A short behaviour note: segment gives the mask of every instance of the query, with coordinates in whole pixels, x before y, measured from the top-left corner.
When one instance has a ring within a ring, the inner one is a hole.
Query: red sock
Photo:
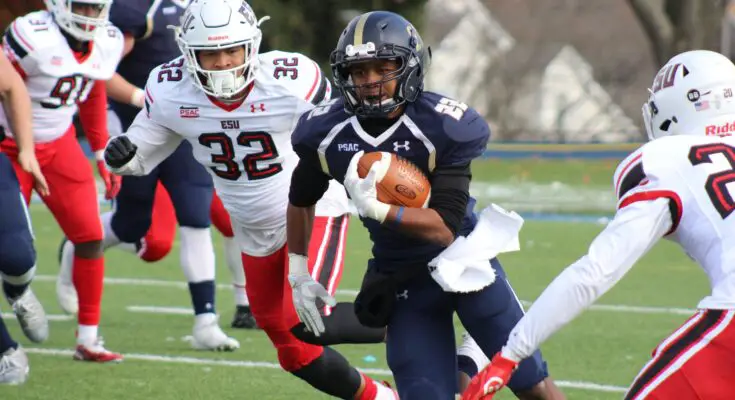
[[[104,258],[90,259],[80,258],[74,254],[72,280],[77,292],[79,305],[78,322],[81,325],[90,325],[95,326],[99,325],[104,273]]]
[[[361,374],[365,383],[365,386],[362,393],[357,400],[374,400],[377,395],[377,388],[375,382],[368,376],[364,374]]]

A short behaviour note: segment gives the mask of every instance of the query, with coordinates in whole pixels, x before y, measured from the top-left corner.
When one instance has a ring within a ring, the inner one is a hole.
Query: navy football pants
[[[400,398],[404,400],[438,400],[453,399],[457,390],[456,372],[457,368],[455,339],[453,319],[455,311],[465,328],[489,358],[502,349],[513,327],[523,315],[523,310],[512,289],[499,262],[493,259],[492,263],[497,272],[497,278],[493,284],[478,292],[463,294],[445,292],[430,276],[427,272],[398,288],[396,306],[388,326],[387,337],[387,360],[395,379]],[[538,350],[533,356],[523,361],[508,384],[509,388],[515,392],[521,392],[531,388],[548,376],[547,367]]]

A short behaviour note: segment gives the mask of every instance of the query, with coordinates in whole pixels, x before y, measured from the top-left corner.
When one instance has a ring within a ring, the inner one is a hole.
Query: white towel
[[[513,211],[509,212],[495,204],[491,204],[480,213],[476,227],[467,237],[460,236],[447,248],[429,263],[429,269],[434,280],[447,292],[458,292],[463,293],[477,291],[492,284],[495,280],[495,272],[489,261],[500,253],[516,251],[520,249],[518,234],[524,222],[523,218]]]

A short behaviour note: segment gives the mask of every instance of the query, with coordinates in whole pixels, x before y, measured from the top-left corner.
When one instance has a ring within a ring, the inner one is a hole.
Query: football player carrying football
[[[484,152],[490,134],[488,125],[478,113],[461,102],[421,90],[431,54],[411,23],[395,13],[376,11],[357,16],[348,24],[331,56],[333,78],[343,96],[302,116],[292,138],[299,162],[292,176],[288,212],[289,275],[296,309],[307,329],[319,336],[326,330],[315,304],[316,299],[331,301],[322,286],[308,274],[307,247],[314,205],[323,196],[333,178],[345,186],[370,234],[373,254],[355,308],[357,316],[366,326],[387,327],[387,357],[401,399],[452,399],[457,392],[455,340],[453,317],[456,312],[469,333],[487,355],[497,352],[514,324],[522,317],[523,313],[498,261],[491,260],[499,279],[477,293],[446,293],[430,276],[427,264],[459,236],[469,233],[475,225],[474,200],[469,196],[470,162]],[[410,160],[430,178],[432,192],[428,208],[397,207],[380,202],[376,195],[374,167],[364,180],[357,176],[357,162],[364,152],[389,152]],[[520,399],[563,398],[550,379],[540,353],[536,353],[522,364],[511,386]]]
[[[618,202],[615,217],[592,242],[587,254],[566,269],[548,286],[513,330],[506,344],[493,358],[492,364],[475,377],[463,398],[467,400],[490,399],[512,379],[518,365],[535,351],[541,343],[572,320],[618,282],[659,239],[666,238],[678,243],[702,268],[708,276],[713,292],[698,303],[699,311],[656,348],[651,359],[642,369],[624,397],[629,400],[694,400],[698,399],[719,400],[731,399],[735,390],[735,309],[735,221],[732,216],[735,206],[730,186],[735,179],[735,140],[731,137],[735,118],[735,65],[726,57],[716,52],[697,50],[682,53],[670,59],[655,76],[648,101],[643,105],[644,124],[650,140],[620,163],[614,175],[614,189]]]

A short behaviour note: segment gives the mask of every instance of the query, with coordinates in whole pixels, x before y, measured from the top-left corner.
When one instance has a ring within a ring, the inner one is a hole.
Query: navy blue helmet
[[[425,45],[414,26],[403,17],[395,13],[384,11],[367,12],[354,18],[347,26],[341,35],[336,48],[332,53],[330,59],[334,83],[343,96],[346,111],[359,117],[385,117],[407,102],[415,101],[423,89],[424,78],[430,62],[431,54],[430,48]],[[396,60],[399,65],[398,70],[385,75],[382,81],[369,84],[364,86],[380,85],[391,80],[397,80],[396,90],[392,98],[387,101],[372,103],[362,98],[358,90],[358,86],[353,83],[349,72],[351,66],[358,62],[377,60]]]

